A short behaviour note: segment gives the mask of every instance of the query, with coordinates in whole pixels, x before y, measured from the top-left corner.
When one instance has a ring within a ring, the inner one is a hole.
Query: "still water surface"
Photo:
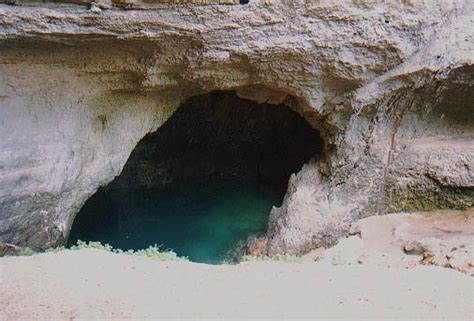
[[[282,198],[282,193],[266,186],[259,186],[255,184],[229,181],[216,181],[212,182],[187,184],[178,183],[171,184],[165,188],[148,190],[137,190],[123,189],[100,191],[88,200],[75,219],[67,245],[74,245],[77,240],[102,242],[124,250],[146,248],[157,243],[164,250],[171,249],[180,256],[184,256],[195,262],[217,264],[228,258],[230,253],[241,242],[245,241],[250,235],[264,231],[267,224],[269,211],[273,205],[278,206]]]

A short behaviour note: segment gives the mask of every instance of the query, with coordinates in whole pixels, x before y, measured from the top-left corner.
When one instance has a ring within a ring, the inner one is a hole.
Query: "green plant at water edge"
[[[121,254],[125,254],[129,255],[147,257],[164,261],[185,261],[189,260],[185,257],[178,257],[176,253],[172,251],[161,251],[159,246],[156,245],[156,244],[147,248],[138,250],[129,250],[125,251],[121,249],[114,249],[111,245],[107,244],[103,244],[100,242],[96,242],[92,241],[86,242],[78,240],[76,244],[70,248],[71,250],[90,249],[95,249],[107,251],[112,253]]]
[[[45,252],[48,253],[57,253],[62,251],[66,249],[64,246],[58,246],[60,247],[50,248],[46,249]]]
[[[265,261],[280,261],[294,263],[302,263],[302,259],[299,257],[295,255],[289,254],[277,254],[279,255],[271,256],[260,256],[254,257],[256,256],[246,255],[242,256],[241,261],[244,262]]]
[[[36,252],[29,248],[30,247],[24,247],[26,248],[22,248],[15,254],[18,256],[30,256],[36,253]]]
[[[108,244],[103,244],[100,242],[91,241],[87,242],[79,240],[78,240],[76,244],[70,247],[71,250],[91,249],[97,249],[106,251],[111,252],[115,252],[113,248],[113,247]]]

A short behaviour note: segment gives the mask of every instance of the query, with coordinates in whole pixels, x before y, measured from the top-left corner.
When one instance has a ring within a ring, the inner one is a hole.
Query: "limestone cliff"
[[[141,138],[161,126],[185,100],[215,90],[234,90],[243,98],[274,104],[286,104],[296,111],[321,133],[325,145],[323,159],[309,161],[298,174],[291,177],[282,207],[272,211],[264,243],[266,253],[304,252],[320,245],[333,243],[354,218],[392,211],[440,208],[462,208],[474,205],[474,5],[467,1],[385,3],[305,1],[251,2],[247,4],[184,3],[178,4],[131,1],[128,6],[119,1],[105,2],[74,1],[70,3],[23,1],[4,1],[0,10],[0,242],[42,248],[63,243],[76,214],[88,197],[119,174],[132,150]]]

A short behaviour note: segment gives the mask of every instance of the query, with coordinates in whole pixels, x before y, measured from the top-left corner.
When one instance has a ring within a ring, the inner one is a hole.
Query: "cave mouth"
[[[286,190],[289,176],[299,171],[304,163],[322,153],[323,143],[319,132],[311,127],[306,120],[285,105],[261,104],[238,97],[233,91],[217,91],[194,97],[185,102],[157,131],[145,136],[133,150],[121,174],[108,185],[100,189],[87,201],[74,220],[68,239],[68,247],[79,241],[99,241],[124,250],[146,248],[157,243],[163,250],[172,250],[180,256],[188,257],[191,261],[215,264],[231,259],[248,238],[265,231],[271,206],[279,206]]]

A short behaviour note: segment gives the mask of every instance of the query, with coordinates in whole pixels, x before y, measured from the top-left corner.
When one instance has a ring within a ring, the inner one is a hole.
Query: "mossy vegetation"
[[[64,246],[53,248],[48,249],[44,252],[51,253],[57,253],[62,251],[73,250],[90,249],[94,249],[101,250],[117,254],[123,254],[137,256],[146,257],[163,261],[186,261],[189,260],[185,257],[179,257],[175,252],[167,250],[168,251],[163,251],[156,244],[147,248],[138,250],[129,250],[125,251],[121,249],[115,248],[108,244],[103,244],[100,242],[96,242],[92,241],[88,242],[78,240],[76,244],[68,248],[62,247]],[[16,254],[18,256],[30,256],[39,253],[27,247],[19,250]]]
[[[180,257],[174,252],[169,250],[163,251],[156,244],[147,248],[138,250],[123,250],[118,248],[114,248],[110,245],[95,241],[86,242],[79,239],[76,244],[68,248],[62,246],[54,248],[50,248],[45,251],[45,253],[57,253],[70,250],[95,249],[117,254],[122,254],[140,257],[146,257],[163,261],[189,261],[187,257]],[[280,254],[273,256],[259,256],[243,255],[238,259],[222,261],[222,264],[235,264],[241,262],[274,261],[279,261],[293,263],[303,263],[302,258],[298,256],[290,254]],[[16,254],[18,256],[30,256],[35,254],[39,254],[42,252],[37,252],[27,247],[19,250]]]
[[[30,256],[36,253],[36,252],[29,248],[30,247],[24,247],[26,248],[22,248],[15,254],[18,256]]]
[[[147,257],[164,261],[185,261],[188,259],[184,257],[180,257],[174,252],[169,250],[165,251],[160,250],[160,247],[156,245],[150,246],[148,248],[136,250],[129,250],[125,251],[121,249],[114,248],[108,244],[103,244],[100,242],[89,241],[89,242],[78,240],[76,245],[70,247],[70,250],[91,249],[96,249],[118,254],[124,254],[138,256]]]

